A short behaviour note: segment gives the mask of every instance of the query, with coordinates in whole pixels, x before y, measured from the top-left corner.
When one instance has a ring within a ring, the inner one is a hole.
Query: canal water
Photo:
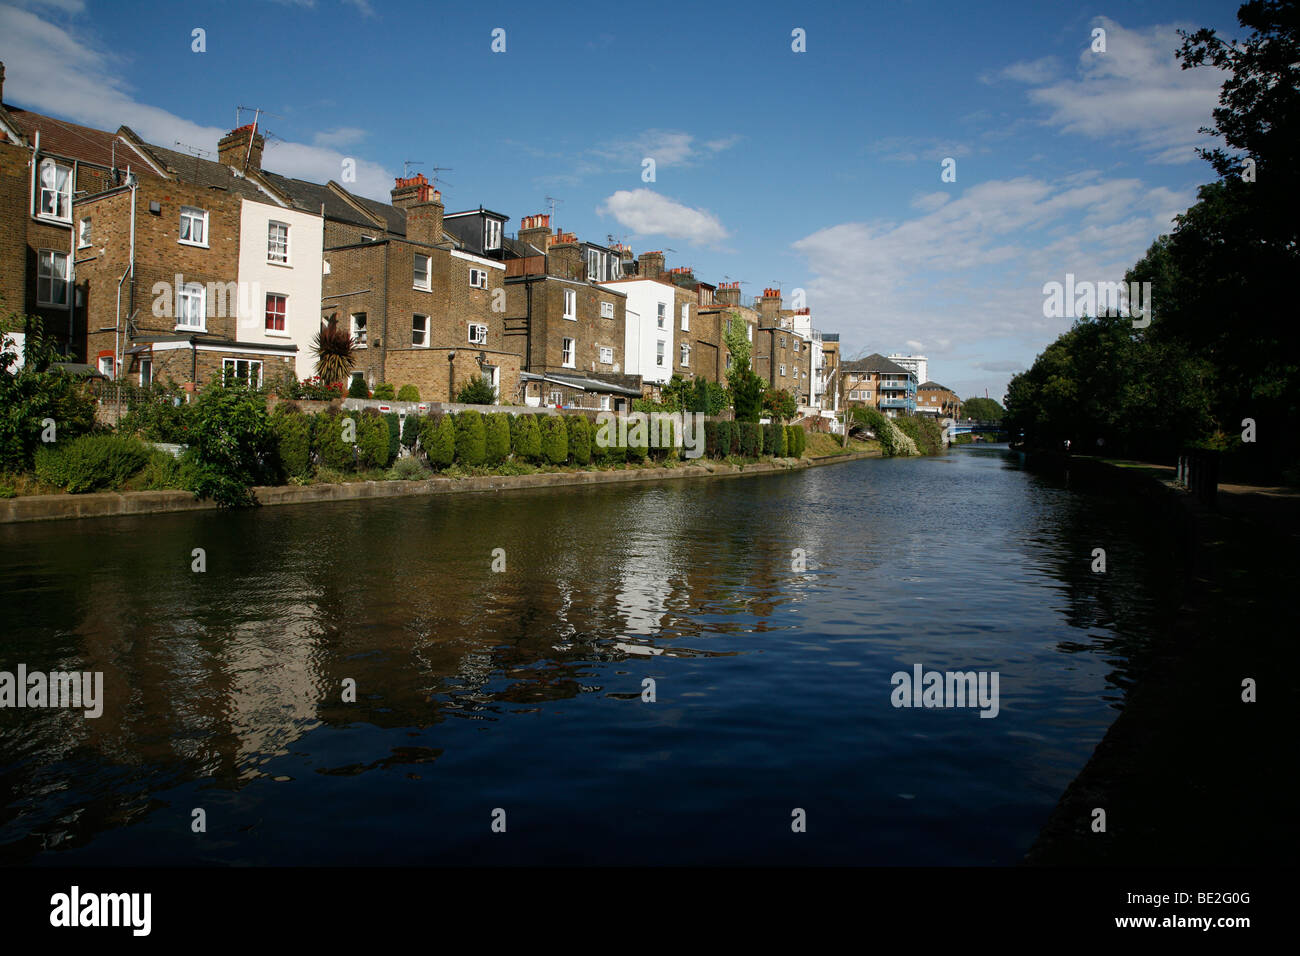
[[[860,461],[777,476],[279,507],[229,514],[205,513],[0,526],[0,670],[103,672],[103,716],[53,709],[0,709],[0,862],[42,864],[826,863],[847,864],[1014,864],[1113,720],[1147,638],[1178,602],[1180,577],[1169,532],[1132,502],[1098,496],[1023,470],[1016,454],[994,446],[957,448],[943,457]],[[997,717],[970,707],[893,707],[891,675],[922,670],[997,672]],[[1094,572],[1095,548],[1105,549],[1106,572]]]

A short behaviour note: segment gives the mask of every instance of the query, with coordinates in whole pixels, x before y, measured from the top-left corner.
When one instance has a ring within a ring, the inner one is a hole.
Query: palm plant
[[[331,320],[322,326],[313,343],[313,350],[316,356],[316,371],[321,380],[328,384],[340,383],[346,380],[355,365],[355,342],[351,335],[337,324],[336,320]]]

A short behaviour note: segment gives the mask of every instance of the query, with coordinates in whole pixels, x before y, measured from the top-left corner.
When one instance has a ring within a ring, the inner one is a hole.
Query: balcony
[[[881,380],[878,384],[878,390],[885,391],[900,391],[911,392],[915,391],[915,387],[910,380],[895,381],[887,380]]]
[[[903,398],[889,398],[880,400],[879,407],[884,408],[907,409],[911,407],[907,399]]]

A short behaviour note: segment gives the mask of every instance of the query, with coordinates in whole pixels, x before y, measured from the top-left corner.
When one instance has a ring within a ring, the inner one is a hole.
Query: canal
[[[932,458],[859,461],[771,477],[532,491],[0,526],[0,670],[103,672],[103,715],[63,709],[0,709],[0,861],[49,864],[809,863],[1015,864],[1113,720],[1147,639],[1178,603],[1182,579],[1170,533],[1133,501],[1070,490],[1060,480],[1027,472],[1005,447],[983,445]],[[892,674],[925,670],[997,673],[997,717],[971,707],[894,707]],[[1105,549],[1106,572],[1094,572],[1094,548]],[[806,814],[806,833],[791,828],[796,807]]]

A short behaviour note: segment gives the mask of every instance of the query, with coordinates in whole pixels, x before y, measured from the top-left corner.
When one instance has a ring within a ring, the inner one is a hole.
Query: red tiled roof
[[[110,168],[113,164],[113,143],[116,138],[116,133],[78,125],[51,117],[6,105],[7,111],[29,141],[34,141],[35,132],[40,131],[42,151]],[[117,150],[119,165],[123,167],[132,160],[139,166],[139,158],[123,144]]]

